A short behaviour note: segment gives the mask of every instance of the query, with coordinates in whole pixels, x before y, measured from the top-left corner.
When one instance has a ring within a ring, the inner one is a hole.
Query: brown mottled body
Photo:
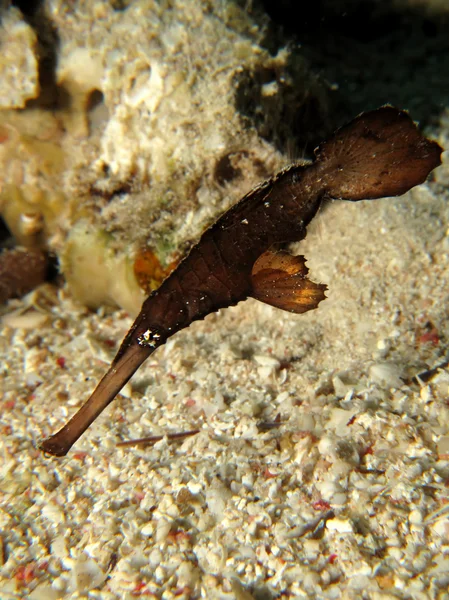
[[[383,107],[378,110],[363,114],[337,132],[317,149],[315,162],[306,166],[293,165],[251,191],[208,229],[177,268],[145,302],[139,315],[123,342],[109,370],[87,402],[59,433],[44,441],[41,446],[44,451],[57,455],[64,455],[98,415],[112,400],[145,359],[173,334],[214,311],[234,304],[250,296],[283,309],[299,313],[315,308],[324,297],[325,285],[314,283],[308,279],[304,258],[269,250],[277,244],[299,241],[305,237],[307,228],[324,198],[339,198],[349,200],[371,199],[402,194],[425,180],[431,170],[440,164],[441,148],[421,135],[407,113],[391,107]]]
[[[253,294],[251,274],[254,263],[263,253],[276,243],[298,241],[306,236],[306,227],[318,209],[323,191],[318,189],[308,193],[308,202],[303,201],[303,190],[305,177],[301,177],[304,167],[292,167],[250,193],[221,217],[213,226],[208,229],[173,273],[144,302],[141,312],[123,343],[117,358],[121,356],[130,343],[137,340],[145,331],[150,330],[160,337],[153,341],[157,347],[177,331],[215,311],[235,304]]]

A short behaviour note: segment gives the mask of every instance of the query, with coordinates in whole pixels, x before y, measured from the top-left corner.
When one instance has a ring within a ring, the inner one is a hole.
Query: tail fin
[[[423,136],[407,113],[390,106],[385,106],[375,110],[361,114],[347,125],[336,131],[334,135],[315,150],[316,166],[325,181],[328,194],[333,198],[352,200],[371,199],[402,195],[416,185],[423,183],[431,171],[441,164],[441,157],[442,148],[435,142],[429,140]]]

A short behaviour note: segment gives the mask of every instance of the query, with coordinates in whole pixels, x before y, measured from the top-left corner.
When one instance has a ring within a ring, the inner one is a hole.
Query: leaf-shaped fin
[[[401,195],[416,185],[423,183],[431,171],[441,164],[442,148],[435,142],[429,140],[422,135],[408,114],[391,106],[385,106],[373,111],[362,113],[347,125],[338,130],[315,150],[317,168],[320,176],[327,182],[327,192],[333,198],[340,198],[354,201]]]
[[[305,256],[294,256],[286,252],[277,252],[267,251],[258,258],[252,269],[252,281],[253,291],[251,295],[258,300],[273,306],[290,312],[303,313],[316,308],[325,297],[324,291],[328,289],[326,285],[313,282],[306,277],[308,270],[305,264]]]

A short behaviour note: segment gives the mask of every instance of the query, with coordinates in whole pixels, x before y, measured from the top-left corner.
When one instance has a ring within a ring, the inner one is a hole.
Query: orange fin
[[[283,251],[277,252],[267,251],[261,255],[253,265],[252,274],[252,281],[253,291],[251,295],[258,300],[278,308],[295,313],[303,313],[316,308],[321,301],[326,298],[324,293],[327,288],[327,285],[314,283],[306,277],[308,270],[305,264],[305,256],[295,256]]]

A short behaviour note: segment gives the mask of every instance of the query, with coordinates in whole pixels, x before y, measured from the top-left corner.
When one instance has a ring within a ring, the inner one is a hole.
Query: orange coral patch
[[[140,287],[147,293],[149,293],[160,286],[164,279],[168,276],[178,263],[178,260],[172,261],[167,267],[163,267],[157,255],[150,249],[143,249],[138,252],[134,262],[134,273]]]

